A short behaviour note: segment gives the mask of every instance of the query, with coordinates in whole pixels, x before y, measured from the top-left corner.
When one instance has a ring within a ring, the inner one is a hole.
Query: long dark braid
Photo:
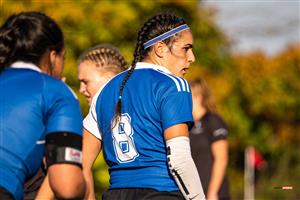
[[[152,47],[144,49],[143,44],[148,41],[180,25],[185,24],[185,20],[172,14],[166,13],[161,13],[163,14],[158,14],[149,19],[143,26],[140,30],[138,34],[137,42],[134,53],[134,58],[132,62],[131,67],[124,78],[120,87],[119,94],[119,98],[116,107],[113,126],[118,122],[121,115],[122,103],[122,96],[124,88],[128,80],[133,73],[136,66],[136,63],[144,60],[150,51],[151,51]],[[171,37],[166,39],[163,41],[169,46],[174,40],[174,36]]]

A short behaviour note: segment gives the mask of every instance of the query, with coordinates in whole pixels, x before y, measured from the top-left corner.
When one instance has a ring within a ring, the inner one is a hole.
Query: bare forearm
[[[87,186],[87,188],[85,196],[84,200],[85,199],[90,200],[94,200],[96,199],[94,189],[94,183],[92,171],[91,169],[84,169],[83,171],[85,178]]]
[[[215,160],[213,164],[211,178],[209,184],[208,191],[207,195],[208,197],[213,194],[216,195],[217,195],[220,189],[226,172],[227,162],[228,161],[220,160]]]
[[[98,139],[85,129],[84,128],[83,139],[83,173],[85,177],[87,185],[87,190],[85,195],[85,199],[92,200],[96,199],[95,197],[94,186],[94,182],[93,178],[92,169],[94,163],[98,155],[101,150],[101,141]]]
[[[226,171],[228,160],[228,144],[227,140],[221,140],[214,142],[211,146],[212,152],[214,159],[211,176],[209,184],[208,191],[207,195],[208,199],[214,200],[218,199],[218,193],[221,187]]]
[[[49,182],[48,175],[47,175],[44,180],[40,188],[36,197],[36,199],[46,199],[50,200],[54,199],[54,195],[50,187]]]

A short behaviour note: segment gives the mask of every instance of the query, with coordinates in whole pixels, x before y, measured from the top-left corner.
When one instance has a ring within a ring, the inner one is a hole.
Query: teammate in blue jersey
[[[189,84],[183,77],[190,65],[195,59],[192,51],[193,43],[193,37],[190,29],[183,19],[171,14],[158,14],[149,19],[144,25],[139,32],[132,65],[128,71],[121,73],[112,79],[93,99],[89,114],[84,120],[83,158],[83,167],[91,165],[102,147],[105,159],[109,167],[110,179],[110,186],[108,191],[103,194],[103,199],[205,199],[198,173],[190,153],[189,134],[188,127],[193,124],[191,94]]]
[[[121,54],[117,48],[109,44],[101,44],[96,46],[95,46],[88,49],[81,54],[78,59],[78,80],[80,81],[80,85],[79,92],[83,94],[90,105],[93,96],[97,93],[97,91],[113,77],[117,74],[126,69],[127,64],[124,58]],[[89,185],[89,190],[86,194],[85,199],[93,199],[95,194],[94,195],[94,191],[93,178],[91,168],[92,168],[92,164],[88,167],[84,166],[83,170],[86,180]],[[37,199],[54,199],[53,194],[49,186],[44,184],[38,194]],[[84,147],[89,148],[89,145]]]
[[[46,162],[48,169],[49,182],[53,191],[57,198],[81,198],[85,192],[85,184],[81,168],[82,120],[79,104],[68,87],[61,81],[53,77],[60,77],[63,67],[64,45],[63,33],[57,24],[50,18],[42,13],[32,12],[24,12],[9,17],[0,28],[0,151],[0,199],[22,199],[24,181],[34,175],[41,165],[42,159],[45,151]]]

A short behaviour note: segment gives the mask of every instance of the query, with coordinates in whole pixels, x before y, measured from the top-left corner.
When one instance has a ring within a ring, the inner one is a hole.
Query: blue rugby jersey
[[[40,72],[39,68],[31,64],[19,62],[13,64],[11,68],[6,69],[0,73],[0,169],[0,187],[3,187],[13,195],[15,199],[22,199],[23,195],[23,185],[25,179],[35,174],[40,167],[44,151],[45,136],[49,133],[54,132],[66,131],[81,135],[82,133],[82,118],[78,101],[67,86],[61,81]]]
[[[111,128],[111,123],[115,112],[115,108],[121,83],[127,72],[121,73],[115,77],[108,83],[104,87],[94,98],[90,111],[84,121],[84,127],[97,137],[103,141],[102,145],[106,161],[109,165],[110,181],[110,188],[151,188],[160,191],[180,191],[168,168],[166,146],[164,136],[164,130],[174,125],[181,123],[193,123],[192,112],[192,102],[190,88],[188,82],[184,79],[171,74],[167,69],[161,66],[140,62],[127,82],[125,86],[122,98],[122,117],[120,122],[115,127]]]

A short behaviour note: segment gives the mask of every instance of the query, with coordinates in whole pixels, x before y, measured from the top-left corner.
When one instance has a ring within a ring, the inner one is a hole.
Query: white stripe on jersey
[[[185,81],[186,89],[187,87],[187,92],[190,92],[189,84],[188,84],[187,80],[183,79]]]
[[[179,84],[180,84],[178,80],[172,76],[168,74],[164,73],[160,71],[162,73],[165,75],[166,75],[172,79],[175,83],[178,91],[179,93],[181,90],[181,88]]]
[[[183,91],[187,91],[186,86],[184,80],[178,77],[176,78],[179,78],[180,81],[183,89]]]
[[[190,91],[187,81],[185,79],[178,77],[172,75],[164,72],[158,69],[155,70],[169,77],[175,82],[178,92],[182,91],[181,90],[182,87],[182,90],[186,92],[190,92]],[[177,80],[179,79],[180,81]]]
[[[178,92],[185,91],[190,93],[190,90],[188,82],[183,78],[181,78],[171,74],[171,72],[166,68],[162,66],[149,63],[142,62],[138,62],[136,65],[135,69],[152,69],[157,71],[167,76],[173,80],[177,88]]]

